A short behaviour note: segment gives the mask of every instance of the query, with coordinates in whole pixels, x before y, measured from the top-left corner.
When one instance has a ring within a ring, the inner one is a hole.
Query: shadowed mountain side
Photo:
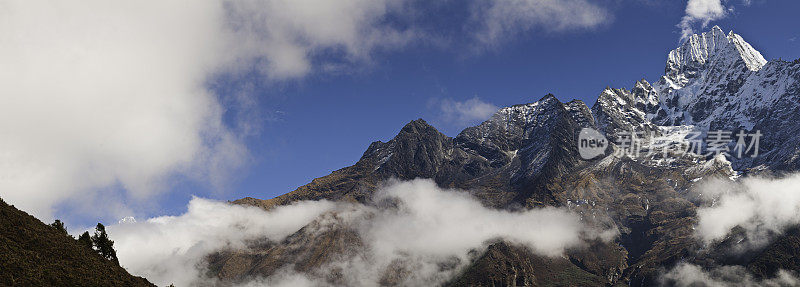
[[[778,239],[768,246],[761,252],[756,255],[747,265],[747,269],[758,277],[766,278],[775,277],[779,270],[800,270],[800,226],[795,226],[790,232]]]
[[[454,138],[447,137],[421,119],[410,122],[389,142],[373,142],[355,165],[335,171],[329,175],[316,179],[292,192],[265,201],[249,197],[237,200],[232,203],[257,206],[268,209],[276,205],[282,205],[299,200],[317,200],[321,199],[366,202],[376,185],[391,178],[406,180],[417,178],[432,178],[441,187],[469,190],[487,206],[496,207],[559,205],[552,195],[543,190],[549,180],[583,162],[579,159],[574,141],[581,127],[572,116],[587,116],[588,108],[581,102],[572,102],[572,106],[584,105],[570,110],[552,95],[547,95],[538,102],[501,109],[490,119],[478,126],[466,129]]]
[[[485,253],[478,258],[459,276],[444,286],[606,286],[604,278],[588,272],[579,268],[566,259],[562,258],[552,258],[537,256],[524,248],[501,242],[490,245]]]

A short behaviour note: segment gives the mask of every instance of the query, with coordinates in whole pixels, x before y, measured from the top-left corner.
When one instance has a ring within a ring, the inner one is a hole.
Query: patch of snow
[[[118,221],[118,224],[129,224],[136,223],[136,219],[132,216],[126,216]]]

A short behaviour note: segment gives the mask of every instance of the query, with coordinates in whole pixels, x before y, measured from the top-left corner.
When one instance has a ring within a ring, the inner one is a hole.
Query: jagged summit
[[[741,61],[749,71],[759,71],[767,62],[763,56],[740,36],[731,31],[726,35],[719,26],[714,26],[710,31],[699,34],[693,34],[679,47],[669,53],[666,70],[666,77],[680,86],[685,83],[688,79],[693,78],[698,70],[714,67],[732,69]]]
[[[439,134],[439,131],[424,120],[420,118],[408,123],[403,127],[399,133],[399,135],[418,134],[428,133],[431,134]]]
[[[723,130],[730,131],[745,130],[752,131],[757,130],[765,135],[761,140],[760,157],[753,159],[732,159],[735,168],[739,170],[768,167],[784,169],[794,169],[800,166],[800,145],[792,139],[799,128],[796,123],[800,120],[797,110],[800,106],[800,63],[791,63],[779,61],[767,62],[761,54],[739,36],[731,31],[726,34],[716,25],[710,31],[693,35],[678,48],[669,53],[665,75],[652,85],[642,80],[638,81],[630,91],[622,89],[605,89],[598,99],[593,111],[598,127],[613,136],[614,131],[634,129],[652,130],[672,126],[690,127],[702,131]]]

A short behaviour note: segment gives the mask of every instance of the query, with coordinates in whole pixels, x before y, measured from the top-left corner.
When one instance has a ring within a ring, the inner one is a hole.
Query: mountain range
[[[668,55],[664,75],[652,84],[642,79],[630,89],[605,88],[591,108],[579,99],[564,103],[549,94],[535,102],[502,108],[482,124],[467,128],[451,139],[421,119],[411,121],[389,142],[373,142],[356,163],[315,180],[289,193],[267,200],[244,198],[232,202],[269,209],[303,200],[325,200],[375,205],[371,199],[375,190],[388,180],[432,179],[439,187],[466,190],[486,207],[503,210],[526,210],[550,206],[567,208],[581,215],[582,220],[619,231],[615,240],[591,240],[587,247],[568,250],[562,257],[539,256],[526,248],[503,239],[488,243],[443,284],[457,286],[543,286],[564,285],[587,286],[629,285],[638,286],[659,284],[659,275],[679,262],[688,262],[707,268],[732,265],[744,267],[758,278],[774,277],[778,270],[798,270],[798,234],[790,232],[753,251],[731,255],[730,249],[744,240],[733,231],[727,239],[705,247],[694,235],[698,209],[705,203],[689,194],[703,179],[722,178],[733,180],[746,175],[780,175],[800,169],[800,142],[794,140],[800,128],[800,61],[768,60],[733,31],[726,34],[716,25],[708,32],[693,35]],[[235,282],[253,276],[269,276],[288,266],[306,274],[334,259],[365,248],[357,232],[342,223],[328,223],[325,233],[311,232],[310,225],[284,241],[242,250],[226,250],[209,257],[211,275]],[[684,148],[691,145],[687,138],[693,133],[707,137],[720,130],[729,131],[730,140],[721,146],[729,155],[675,153],[653,143],[668,142]],[[597,130],[612,142],[602,156],[588,160],[579,156],[577,140],[579,132],[586,128]],[[761,133],[757,156],[735,156],[736,134],[740,131]],[[618,139],[631,131],[643,137],[642,147],[656,152],[627,155]],[[381,285],[403,285],[403,267],[388,268]],[[337,283],[334,273],[328,283]]]

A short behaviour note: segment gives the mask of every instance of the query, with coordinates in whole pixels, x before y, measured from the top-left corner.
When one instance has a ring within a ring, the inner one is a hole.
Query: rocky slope
[[[131,275],[119,266],[86,247],[79,245],[76,240],[50,226],[44,224],[32,216],[11,206],[0,200],[0,285],[7,286],[155,286],[145,279]]]
[[[800,143],[792,140],[800,128],[800,62],[767,61],[738,35],[714,27],[708,32],[692,36],[680,47],[669,53],[664,76],[652,84],[644,80],[637,81],[631,90],[606,88],[591,109],[581,101],[563,103],[550,94],[533,103],[503,108],[482,124],[468,128],[453,138],[447,137],[421,119],[408,123],[390,142],[373,142],[355,165],[338,170],[284,195],[268,200],[245,198],[233,202],[269,208],[301,200],[323,199],[371,204],[371,194],[380,183],[391,178],[406,179],[431,178],[440,186],[468,190],[487,207],[516,210],[547,206],[567,207],[592,224],[618,230],[619,236],[610,242],[595,242],[588,248],[569,251],[561,258],[540,257],[522,247],[503,241],[492,243],[460,268],[447,284],[455,286],[624,285],[653,285],[660,272],[680,261],[687,261],[707,267],[729,264],[745,266],[758,276],[772,276],[777,269],[797,270],[793,248],[797,243],[797,234],[784,236],[760,251],[732,259],[721,255],[730,241],[705,250],[693,235],[697,208],[702,204],[688,194],[701,179],[718,177],[731,178],[750,172],[789,172],[800,168]],[[245,250],[226,250],[210,257],[211,275],[236,281],[251,276],[269,276],[283,266],[292,266],[298,272],[311,272],[331,257],[357,253],[361,243],[358,234],[328,219],[325,233],[310,233],[304,229],[285,241],[267,243]],[[581,128],[596,128],[612,140],[625,132],[636,131],[652,142],[675,141],[680,147],[689,132],[707,133],[714,130],[762,132],[760,156],[743,158],[684,154],[664,154],[653,143],[649,146],[656,152],[634,156],[619,154],[619,146],[612,145],[599,159],[585,160],[578,155],[576,140]],[[382,285],[402,285],[404,274],[401,267],[386,272]],[[336,274],[326,274],[330,284],[337,284]]]

